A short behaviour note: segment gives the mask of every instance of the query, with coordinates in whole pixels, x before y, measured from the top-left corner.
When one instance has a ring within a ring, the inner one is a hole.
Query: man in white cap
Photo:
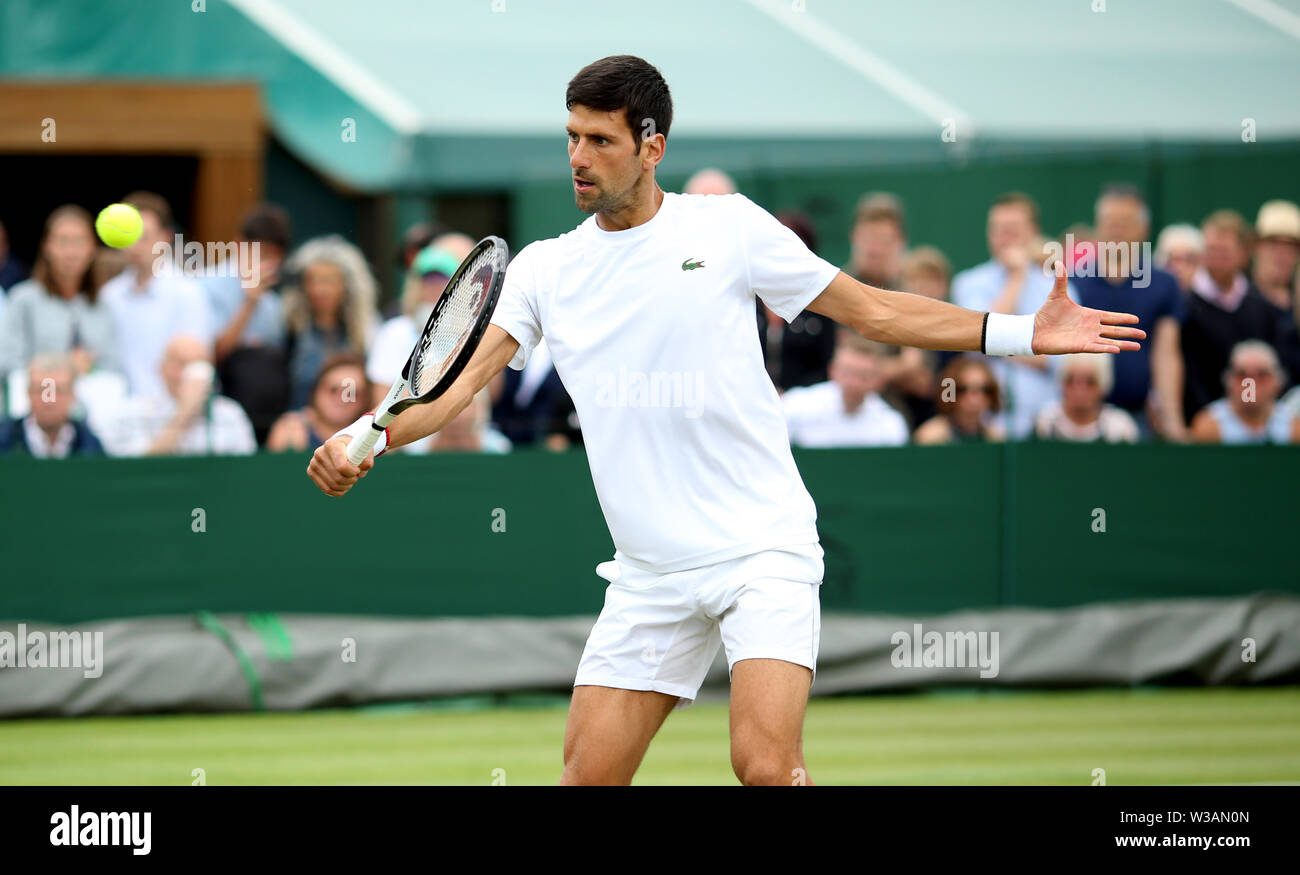
[[[1263,204],[1258,214],[1255,228],[1257,239],[1253,262],[1252,279],[1266,299],[1282,310],[1292,310],[1293,285],[1300,257],[1300,207],[1290,201],[1274,200]]]

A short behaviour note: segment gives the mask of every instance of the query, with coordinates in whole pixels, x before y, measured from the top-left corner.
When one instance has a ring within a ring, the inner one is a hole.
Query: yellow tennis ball
[[[127,204],[115,203],[104,208],[99,214],[95,223],[96,230],[102,241],[112,248],[123,248],[132,245],[141,236],[143,225],[140,213],[133,207]]]

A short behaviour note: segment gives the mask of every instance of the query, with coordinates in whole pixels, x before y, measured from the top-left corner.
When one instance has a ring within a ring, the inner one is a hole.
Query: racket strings
[[[411,384],[416,396],[428,393],[447,372],[468,341],[486,302],[487,290],[491,287],[495,271],[499,270],[500,250],[492,244],[476,255],[468,267],[443,292],[436,315],[424,334],[414,361]]]

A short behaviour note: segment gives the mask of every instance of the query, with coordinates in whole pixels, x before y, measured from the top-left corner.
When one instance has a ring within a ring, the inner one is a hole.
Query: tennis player
[[[673,118],[669,88],[657,69],[638,57],[613,55],[584,67],[567,86],[568,146],[575,204],[590,216],[573,231],[526,246],[509,266],[495,314],[470,364],[444,397],[400,413],[376,445],[376,454],[442,430],[506,365],[521,370],[542,338],[577,411],[597,495],[617,552],[596,571],[610,583],[578,668],[564,742],[563,784],[629,784],[655,734],[673,708],[693,701],[721,643],[730,668],[731,761],[743,784],[811,784],[802,753],[802,725],[818,654],[823,563],[814,504],[794,464],[778,394],[764,368],[753,317],[755,295],[787,322],[808,308],[877,341],[923,348],[1023,355],[1134,350],[1144,336],[1133,315],[1080,308],[1068,299],[1062,266],[1045,305],[1033,316],[987,315],[921,296],[865,286],[810,252],[792,232],[744,196],[666,194],[655,180]],[[340,497],[371,469],[375,456],[354,467],[345,456],[347,441],[370,427],[369,415],[317,448],[307,472],[323,492]]]

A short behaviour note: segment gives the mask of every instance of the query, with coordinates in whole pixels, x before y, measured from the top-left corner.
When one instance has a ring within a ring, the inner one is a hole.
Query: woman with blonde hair
[[[288,335],[290,396],[290,409],[303,408],[310,400],[311,388],[324,361],[331,356],[342,353],[364,354],[374,332],[377,284],[360,250],[336,234],[307,240],[286,262],[285,271],[290,278],[283,294],[284,317]]]

